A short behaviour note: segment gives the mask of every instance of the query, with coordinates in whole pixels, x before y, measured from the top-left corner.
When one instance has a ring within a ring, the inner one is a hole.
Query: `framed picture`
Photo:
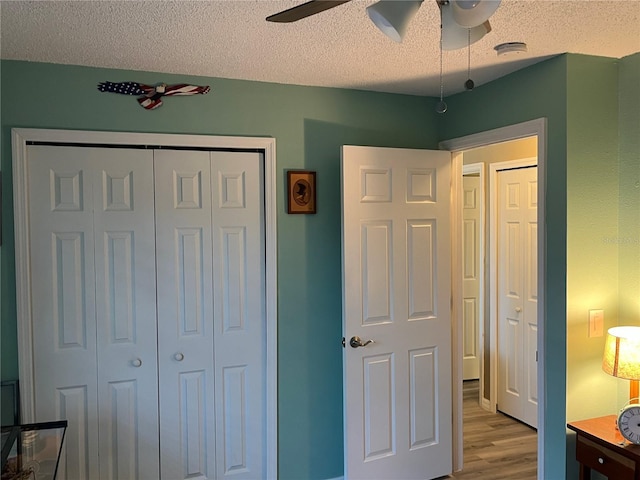
[[[290,214],[316,214],[316,172],[312,171],[290,170],[287,173],[288,210],[286,211]]]

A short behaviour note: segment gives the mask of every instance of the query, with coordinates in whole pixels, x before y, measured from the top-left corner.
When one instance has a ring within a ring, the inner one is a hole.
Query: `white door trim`
[[[451,190],[452,194],[451,223],[451,317],[452,327],[451,331],[452,375],[452,464],[453,472],[462,470],[463,462],[463,393],[462,389],[463,369],[462,359],[464,350],[463,343],[463,244],[462,240],[463,228],[463,156],[461,152],[451,152],[452,167]]]
[[[547,158],[547,118],[540,118],[534,120],[440,142],[439,148],[455,152],[460,152],[469,149],[537,135],[538,165],[538,318],[538,343],[539,353],[537,370],[538,376],[538,392],[540,401],[538,405],[538,437],[537,476],[538,480],[543,480],[544,466],[544,452],[543,443],[545,426],[543,413],[546,407],[545,382],[545,346],[544,342],[545,326],[545,295],[544,286],[546,254],[545,235],[545,169]],[[454,432],[453,436],[454,470],[462,470],[462,418],[455,420],[462,410],[462,396],[453,395],[454,402],[460,402],[460,405],[454,405]],[[453,354],[453,374],[459,376],[453,379],[454,391],[456,385],[462,385],[462,369],[456,365],[462,361]],[[461,351],[462,345],[457,345],[451,350],[455,352]],[[453,316],[453,322],[462,322],[459,318]],[[454,341],[460,342],[462,338],[453,336]],[[461,324],[454,324],[453,329],[461,328]]]
[[[277,478],[277,290],[276,153],[275,138],[140,133],[37,129],[12,129],[12,142],[16,275],[16,294],[19,373],[21,392],[21,409],[24,423],[31,423],[35,418],[32,321],[30,290],[30,265],[28,251],[29,229],[28,225],[27,142],[50,142],[79,144],[176,146],[230,149],[260,149],[264,155],[265,219],[266,301],[266,418],[267,478]]]
[[[489,292],[498,292],[498,270],[494,260],[498,258],[498,225],[497,221],[498,213],[497,199],[498,195],[498,172],[504,170],[537,166],[537,157],[492,163],[489,166],[489,250],[488,254],[489,260]],[[489,301],[489,317],[490,339],[489,345],[490,365],[490,397],[489,402],[491,411],[495,413],[497,409],[498,387],[498,300],[497,294],[491,294]]]
[[[480,218],[478,235],[479,239],[479,247],[480,257],[478,274],[480,279],[479,292],[479,312],[478,339],[479,346],[478,353],[480,359],[479,402],[482,408],[486,410],[491,411],[490,401],[485,397],[484,384],[485,371],[484,352],[485,312],[485,265],[487,256],[485,251],[486,211],[485,204],[486,200],[485,189],[485,166],[483,162],[478,163],[463,165],[463,175],[478,174],[480,181],[479,200]]]

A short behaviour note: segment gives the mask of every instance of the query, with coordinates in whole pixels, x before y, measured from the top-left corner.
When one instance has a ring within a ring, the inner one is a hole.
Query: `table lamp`
[[[630,380],[630,399],[629,403],[638,403],[640,372],[640,326],[618,326],[608,330],[605,346],[602,367],[605,372],[613,376]]]

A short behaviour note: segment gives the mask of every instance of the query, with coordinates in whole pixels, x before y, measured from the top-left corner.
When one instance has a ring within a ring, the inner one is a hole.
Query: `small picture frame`
[[[286,211],[290,214],[316,214],[316,171],[290,170],[287,173],[288,210]]]

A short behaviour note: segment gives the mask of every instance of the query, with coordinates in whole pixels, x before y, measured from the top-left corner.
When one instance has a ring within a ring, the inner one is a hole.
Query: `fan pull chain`
[[[441,18],[440,27],[440,101],[436,105],[436,112],[441,114],[446,112],[447,108],[446,102],[444,102],[443,97],[444,84],[443,83],[443,41],[442,8],[440,8],[440,14]]]
[[[468,78],[466,82],[465,83],[465,87],[468,91],[473,90],[474,86],[474,82],[473,81],[470,77],[470,59],[471,55],[470,51],[471,39],[471,29],[468,29]]]

